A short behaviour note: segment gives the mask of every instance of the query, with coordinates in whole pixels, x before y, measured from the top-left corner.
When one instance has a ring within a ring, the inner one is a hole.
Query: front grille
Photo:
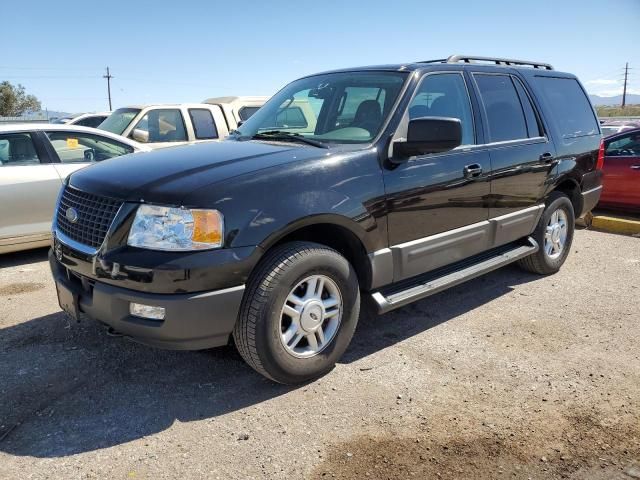
[[[112,222],[122,203],[121,201],[88,193],[66,186],[61,198],[57,213],[57,226],[60,231],[73,240],[91,247],[97,248],[101,245]],[[68,208],[74,208],[77,213],[77,220],[72,223],[67,217]]]

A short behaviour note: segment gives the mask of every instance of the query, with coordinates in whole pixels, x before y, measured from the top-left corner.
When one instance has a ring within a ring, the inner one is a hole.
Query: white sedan
[[[0,125],[0,254],[45,246],[49,244],[51,226],[56,200],[64,179],[72,172],[96,162],[135,152],[148,151],[148,147],[126,138],[107,132],[79,126],[59,124],[35,124],[20,124]]]

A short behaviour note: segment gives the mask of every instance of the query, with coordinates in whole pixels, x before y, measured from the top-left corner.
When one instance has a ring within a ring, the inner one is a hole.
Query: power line
[[[624,87],[623,86],[622,106],[624,109],[626,102],[627,87],[628,73],[628,63],[627,61],[625,68]]]
[[[102,77],[107,79],[108,94],[109,108],[110,112],[112,109],[112,104],[111,95],[110,82],[113,77],[110,73],[109,67],[107,65],[106,70],[107,74]]]

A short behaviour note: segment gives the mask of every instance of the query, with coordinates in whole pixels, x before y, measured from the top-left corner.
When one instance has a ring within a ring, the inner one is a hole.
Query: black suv
[[[287,85],[224,141],[165,149],[113,159],[72,174],[61,192],[53,225],[54,243],[49,256],[61,307],[75,318],[81,312],[142,343],[173,349],[203,349],[233,342],[251,367],[279,383],[303,382],[329,371],[346,349],[356,328],[362,302],[369,299],[381,314],[515,261],[538,275],[556,273],[570,252],[575,218],[592,209],[600,197],[603,150],[598,120],[583,88],[573,75],[557,72],[548,64],[494,58],[454,56],[441,60],[340,70],[306,77]]]

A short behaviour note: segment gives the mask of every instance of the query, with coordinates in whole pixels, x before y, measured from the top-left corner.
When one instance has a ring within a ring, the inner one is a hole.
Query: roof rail
[[[420,62],[418,63],[475,63],[479,62],[492,63],[496,65],[513,66],[529,66],[538,69],[554,70],[551,64],[521,60],[489,57],[458,55],[452,55],[445,59],[431,60]]]

